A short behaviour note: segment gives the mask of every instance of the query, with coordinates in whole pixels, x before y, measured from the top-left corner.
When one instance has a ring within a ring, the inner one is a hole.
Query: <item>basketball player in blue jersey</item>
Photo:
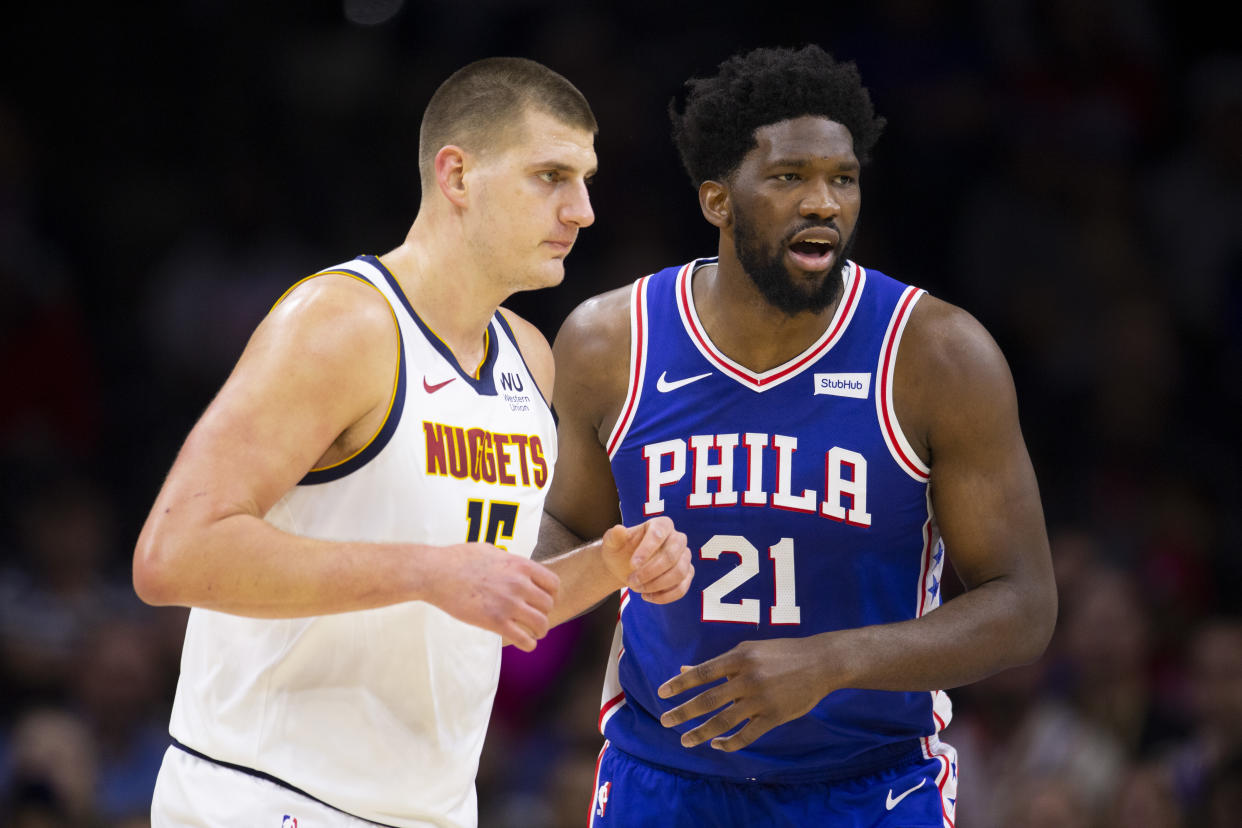
[[[471,64],[448,78],[427,105],[419,139],[422,204],[404,243],[383,256],[362,256],[321,272],[293,286],[255,331],[231,376],[190,433],[155,502],[134,551],[134,583],[144,601],[191,607],[171,723],[172,742],[159,775],[152,810],[152,826],[475,826],[474,777],[497,683],[502,639],[529,651],[550,627],[627,585],[657,603],[684,595],[692,573],[684,539],[664,516],[609,531],[602,540],[540,565],[531,561],[558,447],[548,399],[554,385],[551,349],[534,327],[499,306],[511,293],[558,284],[579,230],[594,221],[586,185],[595,170],[595,120],[583,96],[564,78],[532,60],[497,58]]]
[[[599,720],[604,737],[590,817],[593,826],[952,826],[957,772],[954,750],[938,737],[952,715],[944,690],[1037,658],[1050,638],[1057,605],[1036,479],[1022,438],[1011,375],[994,341],[968,313],[847,258],[861,206],[860,171],[883,127],[855,69],[812,45],[800,50],[760,49],[724,61],[714,77],[691,80],[683,110],[671,109],[674,136],[708,222],[720,229],[717,255],[665,269],[581,305],[568,317],[555,342],[561,465],[546,504],[549,515],[578,537],[595,537],[612,525],[668,516],[688,537],[696,568],[688,596],[659,605],[623,592]],[[946,554],[964,583],[965,592],[939,605]]]

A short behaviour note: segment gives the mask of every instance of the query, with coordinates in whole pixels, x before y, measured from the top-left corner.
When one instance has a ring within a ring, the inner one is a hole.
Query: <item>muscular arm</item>
[[[229,379],[188,436],[152,508],[134,551],[133,574],[137,594],[149,603],[194,606],[255,617],[297,617],[371,608],[411,600],[428,600],[461,619],[492,630],[529,649],[546,630],[546,614],[555,591],[555,577],[541,567],[483,544],[461,544],[446,556],[443,549],[420,544],[351,543],[311,539],[278,530],[262,518],[312,467],[342,459],[367,442],[381,423],[391,396],[399,342],[391,308],[372,287],[343,276],[323,276],[299,286],[260,324]]]
[[[627,390],[629,359],[628,287],[588,300],[571,314],[559,332],[553,348],[557,370],[554,403],[558,416],[558,462],[548,498],[535,557],[545,562],[561,579],[560,597],[551,616],[555,624],[587,611],[618,590],[627,586],[651,602],[667,603],[683,596],[694,575],[683,533],[677,532],[669,519],[661,517],[630,528],[620,526],[619,500],[604,444],[618,415]]]
[[[664,715],[664,724],[677,724],[733,701],[732,706],[683,736],[683,745],[700,744],[749,718],[752,722],[731,737],[712,742],[718,749],[737,750],[772,728],[807,712],[828,693],[839,688],[915,691],[959,686],[1038,657],[1045,648],[1055,622],[1056,600],[1048,544],[1035,477],[1019,426],[1016,398],[1008,367],[991,337],[967,313],[927,296],[915,308],[899,351],[894,394],[898,417],[915,450],[931,467],[931,499],[945,545],[967,591],[919,619],[794,639],[747,642],[668,681],[660,694],[669,698],[727,675],[730,681],[697,696]]]
[[[553,348],[559,375],[553,402],[558,415],[558,463],[545,508],[564,527],[579,538],[598,538],[621,519],[619,501],[605,444],[620,412],[628,387],[629,353],[629,288],[622,288],[586,301],[568,317],[558,333]],[[547,549],[536,554],[547,556]]]
[[[842,660],[847,686],[890,690],[930,690],[962,685],[1039,657],[1052,634],[1057,604],[1046,530],[1035,475],[1020,429],[1016,396],[1008,366],[991,336],[966,312],[927,296],[916,307],[899,352],[894,395],[899,419],[916,450],[931,467],[931,500],[946,550],[967,591],[925,616],[907,623],[859,629],[829,652]]]

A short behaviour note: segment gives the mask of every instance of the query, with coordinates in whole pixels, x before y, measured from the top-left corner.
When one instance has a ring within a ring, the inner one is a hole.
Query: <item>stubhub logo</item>
[[[816,373],[814,377],[814,395],[822,394],[864,399],[868,397],[870,388],[871,378],[871,373]]]

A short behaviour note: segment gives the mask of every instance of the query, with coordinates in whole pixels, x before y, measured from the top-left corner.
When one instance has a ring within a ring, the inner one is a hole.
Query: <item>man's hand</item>
[[[504,641],[528,652],[534,650],[538,640],[546,635],[550,626],[548,616],[559,589],[559,577],[543,565],[507,552],[489,544],[474,542],[442,548],[445,566],[436,572],[426,600],[458,619],[501,635]]]
[[[651,603],[664,604],[677,600],[686,594],[694,574],[685,534],[677,531],[668,517],[660,516],[633,527],[613,526],[602,536],[600,556],[612,576]]]
[[[732,752],[749,745],[772,728],[808,713],[828,692],[820,677],[807,675],[819,661],[819,655],[810,644],[811,638],[745,641],[723,654],[693,667],[683,667],[681,673],[658,688],[660,698],[669,698],[724,678],[724,682],[711,687],[661,715],[661,723],[668,728],[719,710],[706,721],[681,736],[681,745],[691,748],[711,739],[712,748]],[[743,727],[727,738],[716,738],[748,720]]]

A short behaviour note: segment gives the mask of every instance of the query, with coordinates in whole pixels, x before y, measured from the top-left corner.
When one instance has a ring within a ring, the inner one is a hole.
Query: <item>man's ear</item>
[[[467,188],[465,180],[466,154],[462,148],[454,145],[448,145],[441,148],[436,154],[434,163],[437,185],[442,194],[454,205],[458,207],[466,206]]]
[[[729,227],[732,221],[730,195],[727,187],[724,183],[712,180],[705,180],[699,187],[699,201],[702,213],[708,222],[717,227],[723,229]]]

